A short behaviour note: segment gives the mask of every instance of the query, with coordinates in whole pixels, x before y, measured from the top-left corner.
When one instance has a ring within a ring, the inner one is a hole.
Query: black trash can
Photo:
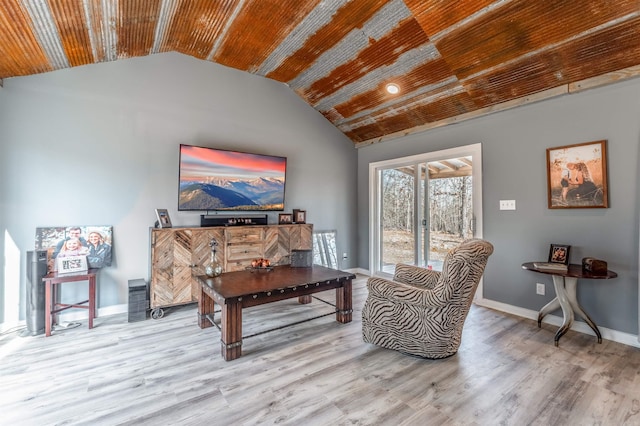
[[[144,279],[134,279],[128,281],[129,298],[128,322],[144,321],[147,316],[147,311],[149,306],[147,294],[147,284]]]

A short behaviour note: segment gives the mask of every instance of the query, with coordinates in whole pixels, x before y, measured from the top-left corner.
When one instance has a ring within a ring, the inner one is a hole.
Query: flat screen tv
[[[179,179],[179,198],[178,211],[284,211],[286,157],[266,155],[186,145],[182,144],[180,148]]]

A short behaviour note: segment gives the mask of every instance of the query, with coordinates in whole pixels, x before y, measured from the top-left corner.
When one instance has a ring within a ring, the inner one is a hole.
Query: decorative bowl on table
[[[251,261],[251,266],[250,266],[246,268],[247,270],[256,271],[269,271],[273,270],[273,267],[268,259],[260,258],[259,259],[255,259]]]

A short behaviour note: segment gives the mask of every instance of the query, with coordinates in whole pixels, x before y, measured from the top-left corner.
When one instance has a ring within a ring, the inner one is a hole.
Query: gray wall
[[[337,230],[339,251],[352,255],[342,268],[354,268],[356,256],[356,150],[347,138],[283,84],[175,53],[168,53],[5,80],[0,92],[0,299],[0,323],[17,321],[5,316],[5,306],[18,304],[24,312],[25,252],[34,248],[35,228],[39,226],[90,225],[114,225],[114,264],[99,274],[99,308],[127,303],[127,279],[149,277],[149,228],[155,221],[154,208],[168,208],[174,226],[199,225],[199,212],[177,212],[178,147],[181,143],[286,156],[288,160],[285,210],[307,209],[307,223],[313,223],[316,230]],[[277,213],[270,213],[270,223],[277,223]],[[13,297],[19,285],[20,301]]]
[[[536,311],[554,297],[551,277],[522,270],[522,262],[546,259],[550,243],[571,244],[571,263],[579,263],[582,257],[590,256],[606,260],[619,277],[613,280],[580,280],[578,292],[579,300],[597,324],[614,330],[638,334],[638,174],[640,130],[640,80],[636,79],[510,110],[359,149],[358,154],[358,228],[359,266],[368,269],[368,166],[372,162],[482,142],[484,237],[495,245],[495,251],[487,266],[484,282],[484,298]],[[546,176],[546,148],[599,140],[607,139],[610,209],[547,209]],[[498,211],[500,199],[516,199],[517,211]],[[547,283],[547,296],[535,295],[535,282]]]

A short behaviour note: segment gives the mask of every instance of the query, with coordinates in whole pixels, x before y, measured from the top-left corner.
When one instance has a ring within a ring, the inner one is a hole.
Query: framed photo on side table
[[[306,222],[306,211],[304,210],[294,209],[293,212],[293,217],[294,223],[301,224],[307,223]]]
[[[173,226],[172,225],[167,209],[156,209],[157,223],[157,227],[160,228],[170,228]]]
[[[547,177],[548,209],[577,208],[608,208],[608,202],[606,140],[597,141],[564,146],[553,148],[548,148],[546,152],[547,162]]]
[[[569,264],[569,259],[570,245],[551,244],[550,247],[548,262],[553,263],[567,265]]]
[[[278,223],[281,224],[289,224],[293,223],[293,215],[290,213],[280,213],[278,217]]]
[[[81,255],[79,256],[60,256],[56,258],[56,269],[59,274],[85,272],[88,270],[87,255]]]

